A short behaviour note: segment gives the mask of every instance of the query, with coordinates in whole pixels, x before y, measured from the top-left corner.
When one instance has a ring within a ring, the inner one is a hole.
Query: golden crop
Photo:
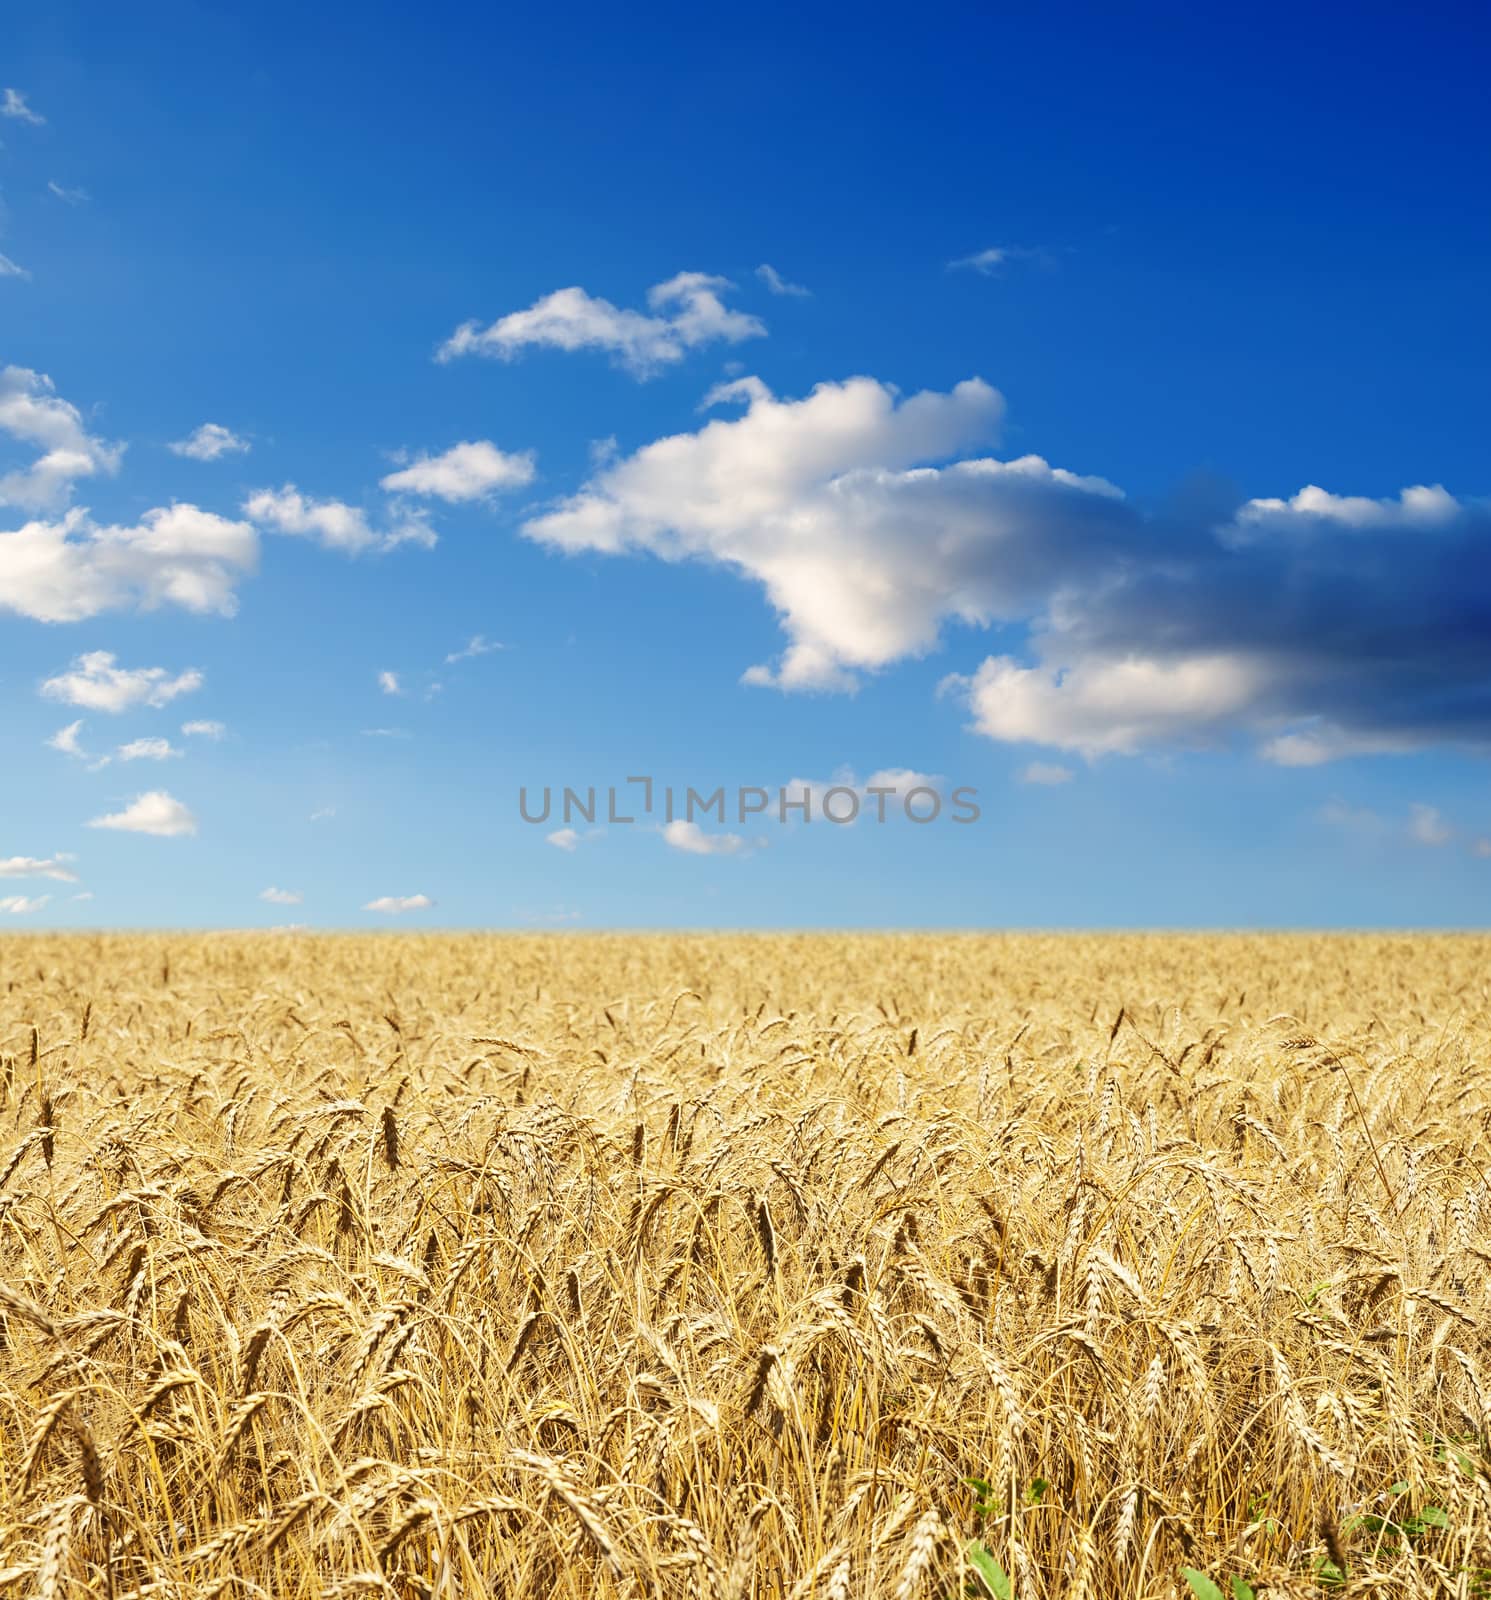
[[[325,1596],[989,1597],[1233,1595],[1232,1579],[1269,1594],[1491,1595],[1491,1139],[1491,940],[1466,937],[1173,936],[367,937],[284,934],[6,938],[0,957],[0,1595]]]

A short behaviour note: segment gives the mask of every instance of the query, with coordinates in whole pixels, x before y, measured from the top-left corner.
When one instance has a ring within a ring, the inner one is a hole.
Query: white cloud
[[[336,817],[336,808],[332,806],[325,806],[314,810],[309,816],[308,820],[312,823],[330,819]]]
[[[739,855],[752,847],[748,841],[735,833],[707,834],[695,822],[678,819],[664,825],[661,830],[664,840],[670,847],[686,853],[698,855]]]
[[[460,442],[438,456],[420,455],[410,464],[380,480],[380,486],[387,491],[433,496],[452,503],[467,502],[488,498],[495,492],[525,487],[533,482],[536,470],[534,452],[506,453],[487,440]]]
[[[167,448],[177,455],[204,462],[214,461],[229,453],[247,453],[252,448],[249,440],[237,435],[228,428],[216,423],[208,422],[202,424],[187,438],[169,443]]]
[[[754,377],[718,387],[708,401],[746,401],[746,415],[656,442],[600,470],[580,493],[523,525],[525,535],[562,550],[644,551],[669,560],[692,558],[721,564],[762,584],[790,641],[779,665],[752,667],[744,681],[790,689],[852,688],[857,674],[934,648],[946,620],[982,623],[1021,617],[1042,599],[1055,577],[1104,548],[1125,511],[1120,493],[1104,480],[1071,474],[1031,455],[1010,462],[971,458],[940,467],[921,466],[994,434],[1004,407],[999,393],[975,378],[951,391],[900,398],[892,389],[866,377],[818,386],[805,400],[778,400]]]
[[[83,891],[70,896],[70,900],[74,902],[86,902],[91,901],[96,897],[92,891]]]
[[[1043,248],[1006,246],[989,248],[947,262],[948,270],[970,270],[982,276],[995,276],[1005,267],[1017,261],[1026,261],[1049,265],[1054,261],[1051,253]]]
[[[146,737],[135,740],[117,747],[117,757],[124,762],[140,759],[163,760],[182,756],[183,752],[172,746],[167,739],[159,737]]]
[[[39,126],[44,124],[46,119],[30,107],[24,94],[15,88],[6,87],[0,102],[0,117],[17,120],[33,125]]]
[[[1318,820],[1365,838],[1379,836],[1385,831],[1386,823],[1378,813],[1368,808],[1353,807],[1335,798],[1323,805],[1317,813]]]
[[[30,278],[30,272],[8,256],[0,252],[0,278],[11,277],[26,280]]]
[[[861,818],[884,820],[902,815],[906,797],[918,789],[931,790],[941,798],[947,793],[943,777],[906,768],[880,769],[861,782],[848,766],[839,768],[831,780],[792,778],[773,799],[767,812],[791,822],[827,820],[837,826],[851,826]],[[919,814],[925,812],[930,804],[923,796],[913,803]],[[805,820],[799,804],[806,793],[810,812]],[[847,790],[855,797],[852,804],[846,795],[830,792]],[[781,797],[785,796],[787,809],[783,809]],[[893,808],[892,799],[901,803]]]
[[[375,531],[362,510],[337,500],[315,500],[301,494],[293,484],[285,484],[280,490],[256,490],[244,503],[243,510],[254,522],[284,534],[309,538],[329,548],[353,555],[371,549],[388,550],[409,542],[432,548],[438,538],[420,511],[396,507],[389,527],[381,532]]]
[[[448,654],[445,658],[446,664],[453,664],[466,659],[471,659],[506,649],[503,644],[487,640],[483,634],[477,634],[460,650]]]
[[[44,895],[34,897],[13,895],[0,897],[0,912],[16,915],[21,915],[35,912],[45,907],[49,902],[52,896]]]
[[[79,736],[84,720],[79,719],[61,728],[45,742],[48,747],[71,756],[84,757],[88,754],[80,747]]]
[[[686,271],[648,291],[648,313],[620,308],[575,286],[546,295],[527,309],[502,317],[484,329],[472,321],[460,326],[438,351],[440,361],[471,353],[510,360],[529,347],[545,347],[568,351],[591,349],[609,353],[617,365],[641,380],[653,376],[661,368],[681,361],[688,351],[716,341],[734,343],[766,334],[765,325],[756,317],[726,308],[719,292],[733,287],[726,278]]]
[[[363,910],[396,915],[411,911],[427,909],[435,903],[422,893],[410,896],[385,896],[377,898],[364,905]]]
[[[988,658],[971,678],[951,677],[944,685],[964,692],[978,731],[1000,741],[1038,743],[1095,757],[1114,753],[1131,754],[1150,744],[1195,742],[1220,733],[1252,704],[1259,687],[1256,667],[1244,656],[1212,655],[1170,660],[1139,657],[1083,662],[1068,669],[1025,668],[1010,657]]]
[[[397,673],[385,669],[377,674],[377,680],[380,691],[387,695],[397,696],[403,693]]]
[[[1472,852],[1477,858],[1486,859],[1491,859],[1491,837],[1482,837],[1475,840],[1471,847]]]
[[[80,187],[66,187],[53,180],[49,180],[48,189],[54,196],[70,206],[77,206],[88,202],[90,198],[88,192]]]
[[[581,837],[573,828],[561,828],[546,835],[546,842],[564,851],[572,852],[576,849]]]
[[[791,297],[810,297],[811,291],[804,286],[788,281],[770,264],[764,263],[756,268],[756,274],[773,295]]]
[[[298,905],[303,902],[303,894],[297,891],[290,891],[271,886],[260,892],[258,898],[269,903],[282,906]]]
[[[953,260],[948,263],[950,270],[969,269],[984,275],[991,275],[1001,266],[1010,260],[1012,252],[1006,248],[990,247],[970,255]]]
[[[90,820],[87,827],[148,834],[163,837],[170,837],[196,834],[198,822],[188,808],[165,791],[150,791],[139,796],[122,811]]]
[[[1028,785],[1045,786],[1057,786],[1071,781],[1074,776],[1072,769],[1058,764],[1038,761],[1034,761],[1025,766],[1020,773],[1020,781]]]
[[[392,727],[375,727],[361,730],[363,737],[395,739],[406,739],[412,737],[407,729]]]
[[[303,496],[293,485],[287,484],[278,491],[262,490],[255,492],[244,502],[243,511],[254,521],[285,534],[312,538],[326,547],[355,553],[379,543],[361,510],[335,500],[316,501]]]
[[[231,616],[236,610],[235,582],[257,566],[258,538],[248,523],[234,522],[185,503],[150,510],[135,527],[95,526],[81,510],[68,513],[57,521],[35,520],[12,532],[0,532],[0,607],[43,622],[74,622],[133,605],[147,610],[168,603],[193,612]]]
[[[106,443],[88,433],[78,408],[57,396],[51,379],[27,367],[7,366],[0,370],[0,432],[42,452],[30,466],[0,475],[0,504],[35,510],[64,505],[77,478],[116,472],[125,447]]]
[[[1437,808],[1421,803],[1414,803],[1410,808],[1409,834],[1414,841],[1425,846],[1436,847],[1446,845],[1453,836],[1453,831]]]
[[[192,668],[173,676],[163,667],[128,669],[117,667],[114,653],[94,650],[74,658],[69,671],[42,682],[40,693],[45,697],[102,712],[119,713],[139,704],[160,708],[180,695],[196,691],[205,682],[202,672]]]
[[[0,878],[41,877],[63,882],[78,882],[77,874],[66,864],[71,858],[67,857],[37,858],[15,856],[0,859]]]
[[[185,721],[181,726],[181,732],[187,737],[201,737],[213,740],[220,740],[225,737],[227,731],[223,722],[207,719]]]

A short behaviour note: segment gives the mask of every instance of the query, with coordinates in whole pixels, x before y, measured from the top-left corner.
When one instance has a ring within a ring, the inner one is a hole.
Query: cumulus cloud
[[[14,856],[0,859],[0,878],[40,877],[63,882],[78,882],[78,876],[67,863],[71,861],[71,857],[36,858],[21,856]]]
[[[250,441],[236,434],[228,428],[216,423],[208,422],[200,425],[187,438],[169,443],[168,448],[177,455],[204,462],[214,461],[227,454],[248,452],[251,447]]]
[[[524,487],[532,483],[536,473],[534,452],[506,453],[487,440],[460,442],[439,455],[421,454],[406,466],[380,479],[380,486],[386,491],[436,497],[451,503],[468,502],[490,498],[496,492]]]
[[[446,664],[452,664],[502,650],[506,647],[500,643],[487,640],[483,634],[473,635],[466,645],[459,650],[447,654],[445,658]]]
[[[377,674],[378,686],[382,693],[392,696],[399,696],[402,692],[399,677],[394,671],[384,670]]]
[[[1021,629],[1025,643],[948,680],[985,736],[1098,757],[1253,739],[1269,761],[1296,766],[1444,744],[1491,748],[1491,502],[1458,500],[1441,486],[1417,486],[1378,500],[1308,487],[1289,497],[1207,505],[1135,506],[1114,484],[1027,456],[1007,461],[962,452],[993,437],[1003,404],[980,380],[906,399],[868,377],[821,385],[803,400],[779,400],[756,378],[744,378],[715,390],[710,403],[744,402],[746,410],[600,465],[579,493],[524,523],[524,534],[555,549],[708,561],[759,585],[778,614],[788,643],[779,661],[748,668],[744,681],[787,689],[851,689],[864,674],[936,648],[950,624]]]
[[[1482,837],[1475,840],[1471,846],[1472,854],[1481,859],[1491,859],[1491,837]]]
[[[0,912],[15,915],[21,915],[35,912],[45,907],[52,897],[47,895],[32,897],[18,895],[0,896]]]
[[[202,672],[190,668],[173,676],[167,669],[159,667],[128,669],[117,666],[115,653],[95,650],[76,657],[68,671],[41,683],[41,695],[88,709],[118,714],[140,704],[159,708],[178,696],[198,690],[205,681]],[[78,724],[71,731],[75,743]]]
[[[43,125],[47,119],[31,108],[25,95],[20,91],[12,87],[6,87],[0,100],[0,116],[10,119],[37,126]]]
[[[423,893],[410,896],[385,896],[374,899],[364,905],[363,910],[395,915],[430,908],[435,903]]]
[[[1058,786],[1071,781],[1074,776],[1072,769],[1059,764],[1037,761],[1025,765],[1020,774],[1020,781],[1028,785],[1043,786]]]
[[[773,295],[788,297],[810,297],[811,291],[802,285],[788,281],[770,264],[764,263],[756,268],[756,275]]]
[[[739,835],[731,833],[708,834],[695,822],[678,819],[664,825],[661,831],[664,841],[671,847],[687,854],[732,856],[741,854],[752,848],[751,843]]]
[[[1453,836],[1453,831],[1438,808],[1422,803],[1411,804],[1408,828],[1410,837],[1417,843],[1431,847],[1438,847],[1449,843]]]
[[[38,511],[65,504],[77,479],[116,472],[125,447],[108,443],[88,433],[78,408],[57,395],[51,378],[28,368],[9,365],[0,370],[0,432],[40,452],[30,465],[0,475],[0,504]]]
[[[577,831],[572,828],[561,828],[546,835],[546,842],[555,847],[568,852],[572,852],[576,849],[581,837]]]
[[[197,832],[197,820],[186,806],[164,791],[150,791],[139,796],[122,811],[97,818],[87,823],[88,827],[169,837],[193,835]]]
[[[375,531],[363,510],[333,499],[316,500],[300,493],[292,483],[277,490],[257,490],[243,504],[244,513],[256,523],[282,534],[308,538],[327,548],[354,555],[373,549],[388,550],[408,542],[432,548],[438,537],[419,511],[395,507],[388,527]]]
[[[546,347],[564,351],[597,350],[609,354],[616,365],[640,380],[649,378],[666,366],[682,361],[689,351],[714,342],[736,343],[766,334],[759,318],[726,308],[720,293],[733,287],[728,279],[698,272],[684,272],[648,290],[648,312],[623,309],[576,286],[555,291],[524,310],[511,313],[482,328],[474,321],[461,325],[441,347],[437,357],[443,362],[468,353],[510,360],[529,348]]]
[[[332,806],[324,806],[313,811],[307,819],[312,823],[331,819],[336,816],[336,808]]]
[[[184,753],[171,745],[167,739],[160,737],[144,737],[129,742],[118,747],[117,756],[122,762],[142,759],[163,760],[179,757]]]
[[[258,897],[262,900],[275,905],[285,906],[300,905],[303,901],[303,894],[297,891],[290,891],[271,886],[261,891]]]
[[[11,532],[0,531],[0,607],[42,622],[75,622],[134,605],[146,611],[169,603],[195,613],[231,616],[236,610],[235,584],[257,565],[258,541],[253,528],[184,503],[148,511],[137,525],[127,527],[94,525],[82,511],[73,511],[56,520],[34,520]]]
[[[791,689],[851,688],[858,674],[934,648],[946,620],[983,623],[1018,618],[1038,604],[1061,575],[1099,557],[1128,518],[1119,492],[1101,479],[1072,475],[1032,455],[1008,462],[981,458],[927,466],[995,433],[1004,409],[1000,394],[976,378],[948,392],[903,397],[869,377],[820,385],[803,400],[779,400],[756,378],[743,378],[713,391],[710,402],[746,402],[743,417],[712,420],[695,433],[665,438],[601,469],[577,495],[523,525],[526,536],[565,551],[646,552],[668,560],[697,559],[720,564],[762,585],[790,641],[779,664],[749,668],[745,681]]]
[[[200,719],[184,722],[181,726],[181,731],[185,736],[206,738],[212,740],[220,740],[225,737],[227,729],[222,722],[208,719]]]

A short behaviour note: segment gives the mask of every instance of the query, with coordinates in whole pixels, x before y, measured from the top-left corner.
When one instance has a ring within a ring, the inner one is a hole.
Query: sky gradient
[[[1491,883],[1491,485],[1487,476],[1487,24],[1467,7],[1308,13],[958,7],[843,15],[766,6],[722,22],[686,7],[487,10],[265,6],[239,18],[160,3],[113,17],[63,2],[14,19],[0,63],[0,926],[1483,926]],[[621,785],[633,774],[682,789],[974,788],[976,825],[698,818],[696,826],[524,823],[518,789]]]

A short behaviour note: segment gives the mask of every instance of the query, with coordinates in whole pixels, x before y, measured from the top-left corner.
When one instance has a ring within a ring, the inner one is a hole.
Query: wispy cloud
[[[1425,846],[1438,847],[1449,843],[1453,837],[1453,831],[1438,808],[1423,803],[1416,803],[1411,806],[1408,827],[1409,835],[1415,842]]]
[[[268,903],[280,906],[290,906],[302,904],[304,896],[301,892],[287,890],[271,886],[261,891],[258,898]]]
[[[403,693],[398,674],[390,670],[382,670],[377,673],[377,681],[380,691],[386,695],[398,696]]]
[[[431,908],[435,902],[422,893],[408,896],[383,896],[372,900],[363,906],[363,910],[395,915]]]
[[[17,895],[0,897],[0,913],[19,915],[33,913],[42,909],[49,903],[51,896],[47,895],[32,897]]]
[[[225,738],[227,730],[223,722],[207,719],[200,719],[184,722],[181,726],[182,734],[189,737],[200,737],[216,741]]]
[[[1020,773],[1020,781],[1028,785],[1045,786],[1057,786],[1071,781],[1074,776],[1073,770],[1063,765],[1038,761],[1033,761],[1025,766]]]
[[[952,260],[947,263],[948,270],[969,270],[984,276],[995,276],[1005,267],[1017,261],[1027,261],[1050,265],[1052,257],[1046,250],[1012,246],[998,246],[987,248],[969,255]]]
[[[81,746],[79,740],[80,731],[84,723],[79,719],[63,727],[44,742],[48,747],[70,756],[85,758],[87,753]]]
[[[770,264],[764,263],[756,268],[756,275],[773,295],[788,297],[810,297],[812,291],[804,286],[787,280]]]
[[[143,737],[119,746],[116,752],[119,759],[125,762],[144,759],[157,761],[181,757],[184,753],[171,745],[167,739],[160,737]]]
[[[445,664],[451,664],[504,650],[506,647],[501,643],[487,640],[484,635],[478,634],[473,636],[463,648],[445,655]]]
[[[20,121],[27,124],[39,126],[45,124],[46,118],[33,110],[22,92],[12,87],[6,87],[0,100],[0,117]]]
[[[139,796],[122,811],[94,819],[86,825],[91,828],[140,833],[162,837],[193,835],[197,832],[197,820],[186,806],[165,791],[150,791]]]
[[[206,421],[185,439],[170,442],[167,448],[177,455],[202,462],[214,461],[227,454],[246,453],[251,450],[251,442],[223,425]]]
[[[30,272],[8,256],[0,252],[0,278],[11,277],[26,280],[31,277]]]
[[[734,286],[724,277],[685,271],[649,290],[646,313],[619,307],[576,286],[555,291],[524,310],[511,313],[483,328],[473,321],[462,325],[440,348],[437,358],[444,361],[471,354],[511,360],[532,347],[569,351],[594,350],[608,353],[617,366],[642,380],[683,359],[689,351],[716,342],[734,343],[765,335],[766,327],[757,317],[727,308],[720,295]]]
[[[13,856],[8,858],[0,858],[0,878],[41,877],[63,882],[78,882],[78,876],[68,864],[70,857],[36,858],[21,856]]]
[[[74,658],[70,670],[42,682],[41,695],[91,710],[119,714],[137,705],[160,707],[181,695],[197,691],[205,681],[202,672],[190,668],[173,676],[168,670],[160,667],[129,669],[118,667],[113,652],[93,651]]]
[[[87,191],[80,187],[66,187],[50,179],[47,186],[52,195],[70,206],[76,206],[87,203],[91,197]]]

